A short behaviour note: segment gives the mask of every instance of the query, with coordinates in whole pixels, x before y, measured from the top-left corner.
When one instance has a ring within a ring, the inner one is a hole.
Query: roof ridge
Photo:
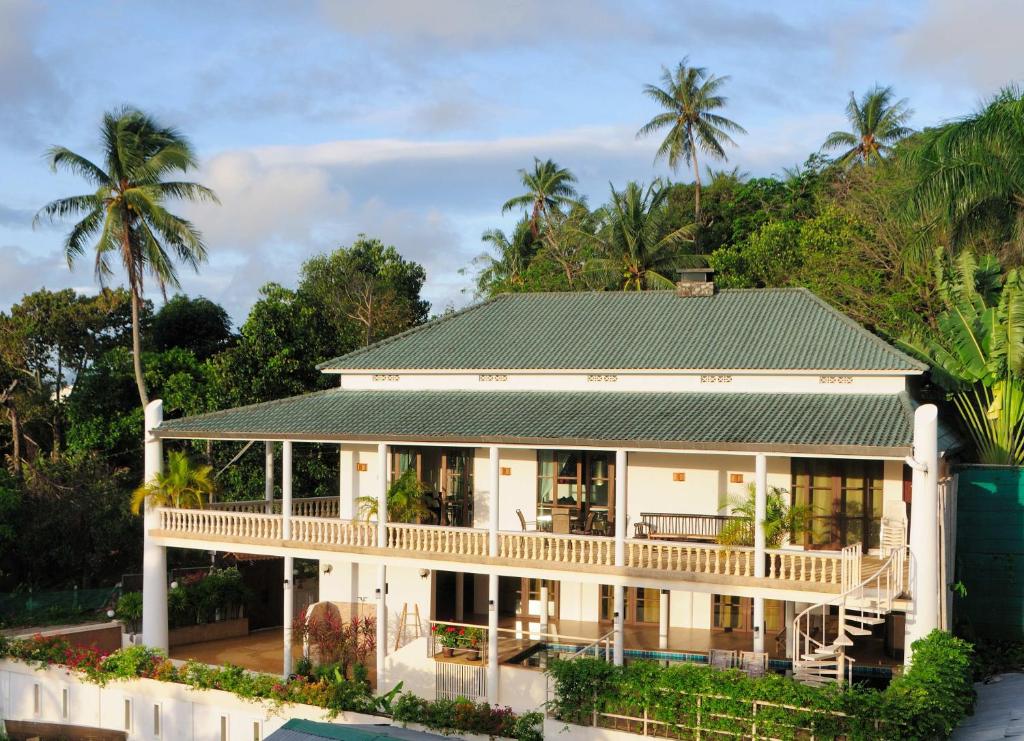
[[[356,357],[429,328],[435,327],[447,321],[464,315],[488,305],[508,296],[517,295],[510,293],[501,293],[479,302],[471,304],[461,309],[432,318],[420,324],[365,346],[324,361],[316,365],[314,369],[321,370],[342,359]]]
[[[913,367],[923,371],[928,369],[927,365],[905,353],[855,320],[844,312],[833,306],[808,288],[800,286],[793,286],[790,290],[803,293],[811,298],[815,302],[827,309],[840,320],[890,354],[906,362]]]

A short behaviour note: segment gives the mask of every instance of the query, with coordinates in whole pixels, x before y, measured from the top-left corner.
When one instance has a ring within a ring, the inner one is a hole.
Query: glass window
[[[634,621],[638,623],[659,623],[660,615],[660,593],[658,589],[644,588],[639,588],[634,590]]]
[[[745,599],[738,597],[715,594],[713,602],[713,627],[719,629],[741,629],[743,625],[743,610]]]
[[[816,548],[837,548],[861,542],[865,548],[877,548],[882,508],[883,465],[880,461],[817,460],[793,459],[792,467],[794,497],[796,502],[811,507],[811,524],[803,539],[805,546]]]

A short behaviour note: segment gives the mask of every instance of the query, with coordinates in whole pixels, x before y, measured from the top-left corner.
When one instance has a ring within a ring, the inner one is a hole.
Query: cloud
[[[5,308],[19,301],[24,294],[43,288],[53,290],[73,288],[82,293],[96,292],[90,279],[88,260],[80,262],[73,271],[69,270],[63,254],[59,250],[43,249],[28,249],[19,245],[1,245],[0,250],[0,265],[4,266],[0,273],[0,307]]]
[[[935,80],[953,81],[987,94],[1012,81],[1024,79],[1024,56],[1021,52],[1021,30],[1024,26],[1024,4],[1014,0],[978,0],[968,3],[957,0],[934,0],[929,3],[923,17],[896,37],[902,64],[908,71]]]
[[[51,120],[61,109],[64,97],[57,80],[34,46],[41,13],[40,5],[30,0],[6,0],[0,4],[0,98],[4,101],[0,109],[0,125],[10,136],[27,143],[35,143],[34,129],[39,120]]]
[[[0,203],[0,225],[11,227],[22,227],[26,228],[30,227],[34,216],[32,211],[25,209],[12,208]]]

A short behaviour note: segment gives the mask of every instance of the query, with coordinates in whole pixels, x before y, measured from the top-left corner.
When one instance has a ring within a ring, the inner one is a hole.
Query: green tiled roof
[[[904,455],[913,441],[911,408],[907,395],[694,393],[661,392],[418,391],[334,389],[287,399],[164,422],[155,433],[162,438],[294,439],[313,441],[441,441],[459,444],[515,443],[544,445],[603,444],[636,447],[796,452],[869,452]]]
[[[319,365],[322,370],[526,369],[658,369],[717,370],[732,369],[918,372],[925,367],[891,346],[804,289],[763,289],[755,290],[723,290],[710,297],[678,297],[674,291],[506,294]]]

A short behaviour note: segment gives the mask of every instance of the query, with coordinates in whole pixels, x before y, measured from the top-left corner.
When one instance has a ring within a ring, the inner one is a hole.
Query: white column
[[[668,649],[669,622],[670,614],[669,590],[661,589],[659,597],[659,648],[663,650]]]
[[[284,556],[283,583],[283,675],[286,677],[292,673],[293,629],[294,603],[294,559],[290,556]],[[285,446],[290,445],[286,441]]]
[[[764,454],[759,453],[755,457],[755,511],[754,534],[754,574],[756,578],[765,578],[765,561],[766,539],[764,525],[767,513],[767,460]],[[763,652],[765,643],[764,636],[764,598],[753,598],[753,651]]]
[[[498,704],[500,696],[499,689],[498,640],[498,590],[499,578],[497,574],[490,574],[488,582],[488,637],[487,696],[489,704],[493,706]],[[496,452],[496,447],[491,449]]]
[[[796,603],[792,601],[786,600],[784,608],[785,612],[786,646],[786,656],[790,658],[796,658],[794,650],[796,643],[794,628],[794,624],[796,613]]]
[[[911,662],[911,644],[939,627],[939,589],[938,482],[937,407],[928,403],[917,408],[914,417],[914,443],[913,447],[915,463],[912,475],[912,495],[909,546],[910,557],[909,586],[912,603],[907,612],[904,651],[906,664]]]
[[[764,598],[756,597],[753,600],[753,651],[760,652],[764,652],[765,648],[765,638],[764,634],[765,618],[765,603]]]
[[[615,486],[614,497],[615,547],[615,565],[619,568],[625,567],[625,543],[627,528],[627,467],[628,457],[625,449],[617,449],[615,453]]]
[[[548,633],[549,617],[549,603],[550,597],[549,592],[549,588],[547,580],[541,580],[540,597],[541,604],[540,619],[540,633]]]
[[[154,507],[147,502],[144,506],[143,594],[142,638],[146,645],[167,651],[168,647],[167,581],[166,548],[152,542],[150,531],[159,528],[159,519]],[[146,406],[144,414],[144,479],[146,483],[153,481],[162,470],[163,460],[162,441],[152,433],[163,421],[162,400],[153,400]]]
[[[377,688],[380,692],[385,686],[385,662],[387,654],[387,572],[385,564],[380,564],[378,568],[376,618],[376,641]],[[377,450],[377,541],[378,547],[386,547],[387,541],[388,447],[387,443],[379,443]]]
[[[489,521],[489,554],[493,557],[499,556],[499,541],[498,534],[500,518],[500,499],[499,495],[500,477],[500,465],[499,448],[495,446],[489,446],[489,501],[488,505]]]
[[[614,611],[613,616],[613,664],[620,666],[623,664],[624,656],[624,628],[625,606],[625,587],[617,585],[613,587],[614,602],[613,607]]]
[[[292,442],[287,440],[282,443],[282,536],[283,540],[289,540],[291,535],[292,495],[293,491],[292,472]]]
[[[272,502],[274,498],[274,443],[271,441],[265,441],[265,488],[266,514],[272,514]]]

